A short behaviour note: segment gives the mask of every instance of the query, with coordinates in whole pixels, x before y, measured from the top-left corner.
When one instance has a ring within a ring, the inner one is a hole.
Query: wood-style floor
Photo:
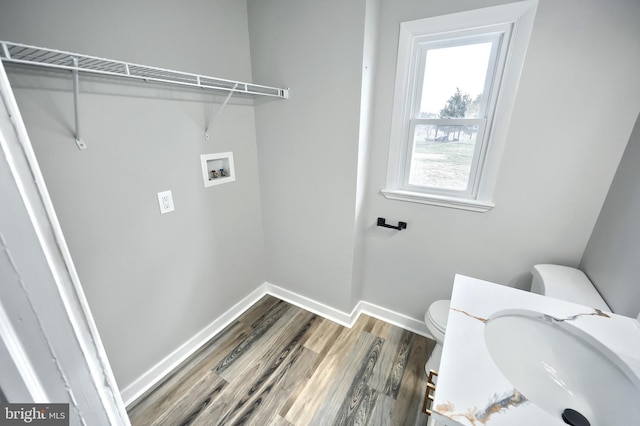
[[[435,343],[423,337],[363,314],[351,329],[342,326],[270,296],[266,296],[215,337],[181,366],[161,385],[128,411],[133,425],[280,425],[426,425],[426,416],[421,410],[426,384],[424,365]]]

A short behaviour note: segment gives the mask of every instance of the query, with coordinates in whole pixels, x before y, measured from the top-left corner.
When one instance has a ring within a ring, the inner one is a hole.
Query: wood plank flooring
[[[133,426],[172,425],[265,425],[288,426],[319,425],[388,425],[409,426],[426,424],[426,416],[420,411],[426,386],[424,365],[435,344],[431,340],[362,314],[351,330],[273,297],[265,296],[179,367],[158,387],[128,411]]]

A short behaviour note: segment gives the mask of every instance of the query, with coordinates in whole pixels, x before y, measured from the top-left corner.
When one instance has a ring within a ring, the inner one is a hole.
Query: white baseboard
[[[162,379],[206,343],[264,296],[266,295],[266,286],[264,283],[195,335],[159,362],[132,383],[122,389],[121,394],[124,403],[127,407],[135,403],[142,396],[155,386],[160,383]]]
[[[361,314],[366,314],[428,338],[432,338],[423,322],[365,301],[360,301],[351,313],[347,313],[270,283],[265,282],[218,318],[199,332],[121,391],[122,398],[127,407],[132,405],[150,390],[160,383],[162,379],[217,334],[263,297],[268,294],[344,326],[351,328]]]
[[[366,314],[428,338],[432,338],[424,322],[409,317],[365,301],[359,301],[351,313],[347,313],[272,284],[267,282],[266,292],[271,295],[285,301],[340,324],[351,328],[361,314]]]
[[[362,313],[389,323],[422,336],[433,339],[424,322],[390,310],[365,301],[360,301],[356,307],[359,316]]]
[[[266,282],[265,284],[267,293],[273,296],[320,316],[324,317],[344,326],[351,328],[357,316],[354,316],[355,310],[349,314],[329,306],[270,283]]]

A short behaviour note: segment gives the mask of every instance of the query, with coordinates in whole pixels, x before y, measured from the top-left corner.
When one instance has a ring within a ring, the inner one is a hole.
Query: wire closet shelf
[[[0,41],[0,58],[3,62],[37,66],[50,68],[118,77],[130,78],[147,81],[188,86],[253,95],[276,97],[286,99],[288,98],[288,89],[254,84],[177,71],[97,57],[45,48],[4,41]]]

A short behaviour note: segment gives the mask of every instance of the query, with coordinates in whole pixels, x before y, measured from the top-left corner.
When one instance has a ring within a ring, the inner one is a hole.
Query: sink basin
[[[505,310],[496,313],[486,321],[484,335],[487,348],[496,366],[518,391],[530,401],[554,417],[569,424],[598,426],[613,425],[640,425],[640,380],[617,355],[594,338],[565,320],[557,319],[538,312],[523,310]],[[575,410],[578,414],[574,414],[566,409]],[[568,418],[563,420],[563,411]]]

